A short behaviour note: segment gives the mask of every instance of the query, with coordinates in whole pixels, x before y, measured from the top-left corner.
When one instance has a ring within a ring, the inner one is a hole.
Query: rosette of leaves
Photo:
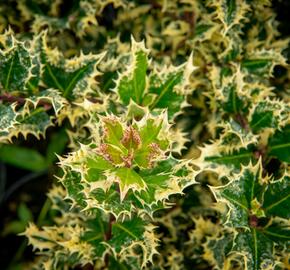
[[[224,186],[216,187],[211,188],[216,198],[217,202],[222,202],[226,204],[228,210],[223,215],[225,222],[225,226],[234,229],[234,233],[232,246],[229,250],[229,241],[223,237],[219,240],[224,242],[223,246],[227,253],[242,257],[244,262],[244,266],[248,269],[263,269],[268,267],[273,269],[281,264],[274,255],[276,250],[282,250],[286,251],[289,247],[290,241],[289,213],[288,208],[290,201],[290,180],[289,173],[285,172],[278,180],[271,177],[263,176],[263,168],[260,160],[256,165],[250,164],[242,168],[241,172],[230,178],[230,182]],[[214,245],[212,241],[212,248],[221,246],[218,243]],[[218,264],[222,267],[223,261]]]
[[[128,122],[111,115],[99,117],[100,121],[95,130],[92,143],[88,145],[82,145],[78,151],[71,153],[65,158],[61,158],[60,163],[64,171],[61,181],[66,188],[70,199],[85,210],[98,209],[111,214],[118,220],[130,216],[134,213],[152,215],[154,211],[168,206],[168,199],[171,194],[181,193],[184,188],[194,182],[193,177],[194,173],[190,167],[188,161],[177,160],[171,156],[171,147],[174,141],[169,130],[170,126],[167,120],[167,114],[164,112],[158,116],[148,114],[139,120],[135,120]]]

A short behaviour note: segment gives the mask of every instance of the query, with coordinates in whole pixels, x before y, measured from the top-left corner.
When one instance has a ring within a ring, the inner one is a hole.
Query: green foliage
[[[13,145],[1,145],[0,160],[8,163],[9,164],[22,168],[33,171],[39,171],[47,169],[47,165],[45,159],[40,153],[33,149],[26,148]]]
[[[213,188],[213,192],[218,202],[224,202],[227,206],[229,210],[226,214],[226,220],[225,224],[235,228],[239,228],[235,237],[235,244],[233,250],[241,253],[246,258],[246,264],[249,269],[261,269],[265,263],[274,265],[273,252],[275,244],[279,244],[284,245],[290,238],[290,231],[286,224],[289,217],[289,213],[287,209],[290,202],[290,177],[286,174],[281,179],[275,180],[262,177],[262,167],[260,162],[256,166],[251,165],[244,167],[239,175],[234,175],[232,180],[226,185],[221,187]]]
[[[59,269],[189,269],[289,269],[289,181],[290,141],[289,70],[285,54],[289,40],[279,37],[275,15],[269,1],[220,0],[216,1],[128,1],[118,0],[98,1],[78,0],[68,4],[64,1],[19,1],[16,8],[11,9],[12,0],[0,7],[0,64],[0,160],[11,165],[33,171],[52,169],[57,157],[59,169],[56,174],[60,183],[54,183],[48,194],[51,205],[51,220],[40,226],[32,222],[32,215],[24,203],[20,205],[18,213],[19,220],[9,223],[6,233],[18,233],[28,224],[23,234],[39,255],[31,268],[48,270]],[[45,142],[41,150],[25,145],[36,138]],[[281,79],[276,73],[279,68],[285,69],[288,77]]]

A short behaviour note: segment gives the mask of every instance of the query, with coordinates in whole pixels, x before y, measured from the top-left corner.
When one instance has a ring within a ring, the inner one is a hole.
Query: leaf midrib
[[[274,207],[275,207],[281,203],[282,202],[286,200],[290,197],[290,194],[287,195],[287,196],[273,203],[265,208],[266,212],[267,211],[273,208]]]
[[[252,125],[251,126],[252,130],[253,129],[263,121],[268,118],[269,118],[269,115],[267,114],[263,114],[265,115],[261,117],[257,122]],[[266,113],[270,112],[268,111],[266,112],[264,113]]]
[[[158,97],[150,107],[151,107],[151,109],[155,108],[155,107],[161,99],[168,91],[177,78],[177,77],[182,75],[178,74],[176,75],[178,76],[175,76],[170,80],[166,84],[162,91]]]
[[[207,161],[214,161],[212,162],[218,161],[222,161],[236,159],[244,157],[251,157],[252,153],[250,152],[248,153],[246,153],[237,155],[221,157],[209,157],[204,159]]]
[[[248,210],[247,206],[246,206],[235,200],[230,197],[226,196],[228,195],[223,194],[223,198],[224,196],[225,198],[233,203],[237,204],[238,205],[248,212]]]
[[[64,91],[64,94],[63,94],[66,99],[70,93],[72,89],[72,87],[78,78],[84,73],[88,70],[89,66],[89,64],[83,68],[81,68],[78,72],[72,79],[69,84]]]
[[[290,143],[287,143],[283,144],[275,145],[269,148],[271,150],[279,149],[282,148],[286,147],[290,147]]]
[[[63,86],[59,83],[57,79],[52,72],[52,71],[49,65],[46,66],[49,73],[49,74],[54,82],[61,91],[64,92]]]
[[[12,68],[14,62],[15,54],[12,56],[11,62],[8,73],[5,84],[5,89],[8,90],[8,85],[10,80]]]
[[[287,236],[275,233],[265,230],[264,229],[263,233],[266,234],[279,238],[288,239],[290,239],[290,236]]]
[[[117,227],[125,232],[137,240],[139,238],[137,236],[126,228],[120,224],[118,223],[114,223],[113,226]]]

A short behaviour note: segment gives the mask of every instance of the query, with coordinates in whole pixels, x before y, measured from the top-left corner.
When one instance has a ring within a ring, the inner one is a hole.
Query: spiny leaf
[[[29,76],[30,70],[32,66],[32,60],[29,52],[27,48],[25,48],[24,44],[15,40],[16,39],[12,38],[13,44],[11,48],[7,48],[6,51],[0,50],[0,81],[2,88],[9,92],[25,90],[25,86]]]
[[[263,209],[266,214],[270,215],[277,216],[287,219],[289,219],[290,217],[289,207],[290,201],[290,177],[285,175],[279,180],[272,182],[268,186],[265,193],[264,192]]]
[[[39,107],[35,109],[31,109],[28,111],[23,110],[19,112],[17,119],[19,123],[19,124],[15,130],[11,130],[11,137],[16,135],[16,138],[19,134],[21,134],[26,138],[28,134],[33,134],[35,137],[40,138],[40,136],[46,137],[45,136],[45,134],[48,127],[53,126],[52,117],[48,115],[48,114],[44,109],[43,107]]]
[[[65,158],[61,158],[60,162],[65,172],[62,181],[73,201],[79,204],[87,210],[98,208],[107,213],[113,214],[117,220],[129,216],[134,212],[140,212],[152,215],[155,210],[165,207],[170,195],[182,192],[183,189],[194,182],[193,172],[186,161],[179,162],[170,156],[164,155],[169,148],[172,141],[167,120],[166,113],[156,116],[148,114],[138,121],[134,121],[129,125],[118,118],[106,117],[100,117],[101,122],[95,128],[94,132],[96,139],[91,145],[82,145],[78,151],[71,153]],[[160,169],[156,171],[155,167]]]
[[[213,266],[218,266],[221,270],[225,264],[228,264],[229,259],[227,255],[231,251],[233,243],[233,236],[225,230],[220,236],[216,235],[205,237],[206,238],[206,242],[202,245],[204,249],[203,258],[209,261]]]
[[[220,0],[218,1],[214,1],[211,5],[216,8],[216,17],[221,21],[223,25],[224,31],[226,33],[234,26],[240,23],[245,19],[246,13],[249,7],[248,6],[246,2],[234,0]]]
[[[123,246],[128,246],[134,241],[139,240],[137,239],[142,239],[145,229],[144,227],[146,223],[145,221],[139,218],[134,218],[131,220],[126,221],[122,222],[119,222],[113,223],[112,229],[112,233],[113,237],[112,238],[109,242],[110,245],[113,246],[115,251],[119,253],[122,250]]]
[[[235,240],[235,245],[234,250],[240,252],[243,256],[246,261],[245,267],[252,270],[259,270],[268,265],[274,264],[273,255],[273,250],[274,244],[268,237],[258,230],[253,227],[250,232],[246,231],[238,234]]]
[[[273,181],[262,177],[262,167],[260,161],[255,166],[251,165],[244,167],[240,173],[235,175],[227,185],[221,187],[211,188],[216,197],[217,201],[226,203],[228,210],[226,214],[227,221],[226,225],[230,227],[240,228],[236,231],[237,235],[235,238],[233,250],[241,253],[246,259],[247,268],[255,270],[263,269],[264,265],[269,263],[274,264],[273,253],[274,243],[280,245],[281,249],[290,238],[289,224],[285,226],[289,217],[289,212],[287,209],[290,202],[290,178],[286,173],[281,179]],[[278,218],[279,222],[274,221]]]
[[[94,77],[98,75],[99,73],[96,68],[96,66],[102,58],[103,54],[96,55],[92,54],[84,55],[82,54],[78,57],[66,60],[62,54],[57,49],[53,49],[49,48],[46,42],[46,36],[42,35],[42,40],[41,61],[44,66],[43,68],[42,81],[47,87],[59,90],[63,95],[66,98],[70,100],[75,99],[79,97],[84,97],[87,93],[92,91],[91,86],[94,81]]]
[[[250,113],[249,120],[249,122],[250,126],[255,133],[263,129],[264,128],[270,128],[274,129],[283,126],[284,122],[288,120],[290,113],[290,109],[287,105],[280,101],[276,101],[266,100],[267,101],[262,101],[257,104],[254,104],[254,105]]]
[[[145,48],[144,43],[140,42],[140,43],[136,42],[132,37],[132,61],[131,65],[125,74],[120,74],[120,77],[118,78],[117,89],[119,95],[124,105],[128,105],[131,99],[137,103],[137,104],[141,104],[143,99],[144,94],[147,86],[146,78],[146,74],[148,65],[148,61],[147,57],[148,53]]]
[[[39,229],[35,226],[37,225],[30,223],[23,234],[28,238],[29,244],[33,245],[34,249],[44,252],[47,256],[52,256],[51,252],[55,252],[59,255],[52,258],[54,265],[58,267],[63,263],[63,259],[73,267],[79,264],[86,264],[91,263],[94,252],[92,245],[88,242],[86,242],[82,239],[85,229],[82,224],[78,224],[75,226],[63,225],[57,226],[44,227],[41,229]]]
[[[232,174],[233,170],[236,171],[240,169],[241,165],[247,165],[253,158],[253,154],[252,145],[256,142],[257,138],[253,134],[249,133],[246,134],[238,124],[234,122],[231,122],[224,126],[224,131],[218,140],[213,141],[211,144],[207,144],[200,148],[201,153],[198,159],[193,160],[193,164],[199,167],[202,171],[209,170],[218,173],[220,177],[226,176]]]
[[[271,60],[269,59],[244,59],[242,63],[242,67],[245,68],[251,72],[255,72],[255,71],[263,69],[271,65]]]
[[[67,102],[65,98],[60,95],[62,94],[58,91],[54,89],[49,89],[42,91],[38,94],[27,98],[27,102],[31,102],[36,108],[37,105],[41,105],[43,103],[51,104],[55,112],[55,114],[58,114],[61,110],[63,108],[66,106],[67,106]]]
[[[120,254],[121,258],[121,261],[132,258],[137,259],[138,265],[142,268],[146,267],[149,264],[153,264],[153,255],[158,254],[157,250],[158,242],[154,233],[154,227],[146,221],[138,217],[134,217],[129,220],[122,222],[117,222],[113,223],[112,228],[112,238],[107,242],[115,255]],[[136,251],[136,247],[140,249],[140,252]]]
[[[10,106],[2,104],[0,104],[0,142],[9,136],[9,131],[13,128],[14,128],[17,123],[16,119],[17,115],[14,106]]]
[[[259,75],[259,76],[267,74],[271,74],[273,70],[276,65],[280,65],[285,66],[286,64],[286,60],[282,54],[281,52],[273,50],[267,50],[263,49],[265,50],[257,50],[253,52],[251,52],[249,56],[245,59],[243,60],[241,65],[244,70],[245,70],[250,74]]]
[[[192,55],[189,59],[188,62],[176,67],[172,66],[167,66],[163,67],[157,66],[151,70],[148,80],[146,75],[148,66],[148,53],[142,42],[138,43],[132,40],[132,49],[131,64],[127,70],[119,74],[115,89],[124,105],[128,105],[132,99],[137,105],[148,106],[152,109],[168,109],[169,117],[173,118],[186,103],[186,96],[189,92],[188,88],[189,86],[189,81],[191,73],[197,68],[192,65]]]
[[[144,189],[146,189],[146,185],[144,181],[140,176],[140,175],[133,170],[129,168],[120,168],[115,171],[115,174],[119,180],[120,192],[121,201],[123,200],[128,190],[131,189],[140,191]]]
[[[213,25],[207,24],[197,23],[196,27],[195,28],[195,36],[201,36],[203,35],[209,30],[213,27]]]
[[[242,110],[244,104],[243,103],[241,99],[242,98],[239,98],[236,92],[236,85],[230,85],[226,87],[225,86],[224,92],[227,92],[227,98],[228,98],[225,103],[224,106],[225,111],[232,113],[237,113]]]
[[[261,190],[262,188],[259,183],[261,175],[261,172],[259,167],[259,163],[254,167],[252,166],[244,168],[240,175],[234,176],[234,179],[225,186],[214,188],[212,189],[218,201],[222,201],[228,203],[229,209],[227,220],[233,227],[249,227],[249,216],[251,212],[252,202],[257,196],[261,197]]]

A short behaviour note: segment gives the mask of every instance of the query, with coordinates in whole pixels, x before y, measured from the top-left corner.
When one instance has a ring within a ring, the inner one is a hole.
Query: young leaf
[[[152,216],[154,211],[167,205],[167,201],[172,194],[181,193],[183,189],[194,182],[194,173],[186,161],[179,162],[170,156],[165,155],[172,143],[166,112],[157,116],[147,115],[138,121],[134,121],[128,125],[119,118],[105,117],[100,117],[101,124],[97,125],[95,132],[97,140],[90,145],[81,145],[80,149],[61,159],[60,163],[65,171],[62,181],[68,192],[68,197],[85,209],[100,209],[115,216],[117,220],[131,215],[132,212],[145,212]]]

